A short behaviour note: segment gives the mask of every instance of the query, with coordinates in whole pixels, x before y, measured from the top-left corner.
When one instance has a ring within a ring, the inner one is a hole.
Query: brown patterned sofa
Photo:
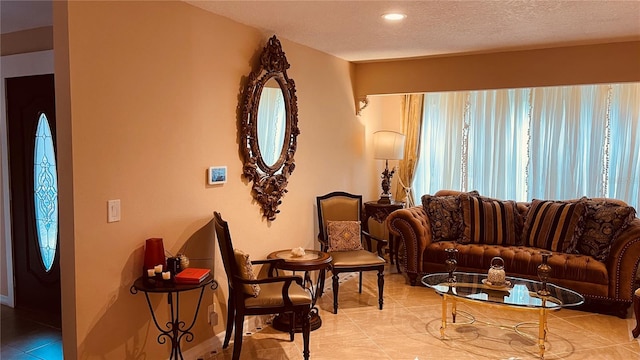
[[[579,199],[555,202],[534,200],[530,203],[493,199],[480,196],[477,192],[465,193],[443,189],[432,196],[422,196],[423,205],[395,211],[388,218],[388,228],[403,245],[403,267],[412,285],[416,285],[423,274],[445,271],[446,248],[457,247],[458,271],[487,272],[492,258],[498,256],[503,257],[507,276],[537,279],[537,267],[541,261],[541,251],[552,250],[549,262],[553,270],[550,282],[575,290],[585,297],[588,310],[602,311],[624,317],[633,297],[635,280],[640,260],[640,218],[636,217],[635,210],[622,201],[610,199]]]

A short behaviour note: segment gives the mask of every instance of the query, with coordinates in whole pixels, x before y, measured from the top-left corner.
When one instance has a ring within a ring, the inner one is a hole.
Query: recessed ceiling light
[[[389,21],[399,21],[404,19],[408,16],[406,14],[398,13],[387,13],[382,15],[382,18]]]

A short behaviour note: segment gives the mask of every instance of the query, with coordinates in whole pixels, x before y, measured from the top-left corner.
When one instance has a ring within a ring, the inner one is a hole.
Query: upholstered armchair
[[[331,267],[333,288],[334,306],[334,314],[338,314],[339,273],[350,272],[359,272],[359,292],[362,293],[362,271],[378,271],[378,283],[379,307],[382,311],[383,305],[384,271],[385,260],[381,257],[382,247],[388,244],[386,240],[376,238],[361,230],[362,196],[350,194],[345,192],[334,192],[317,197],[317,205],[319,229],[318,239],[323,251],[328,251],[332,257]],[[378,255],[362,248],[362,240],[363,236],[376,240]],[[323,284],[321,284],[321,295],[323,288]]]

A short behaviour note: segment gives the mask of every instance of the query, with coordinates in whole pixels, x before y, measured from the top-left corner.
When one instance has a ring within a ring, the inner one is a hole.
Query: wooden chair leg
[[[362,280],[363,282],[362,275],[362,271],[360,271],[359,274],[359,293],[362,293]]]
[[[294,310],[290,314],[290,320],[289,318],[290,327],[289,331],[290,337],[290,341],[294,341],[296,315]]]
[[[323,297],[322,296],[324,292],[325,281],[326,273],[325,269],[323,269],[319,271],[319,280],[318,282],[316,291],[318,294],[317,298]]]
[[[305,360],[309,360],[310,353],[309,349],[310,341],[310,314],[309,309],[302,314],[303,318],[302,326],[303,338],[303,356]]]
[[[634,338],[637,338],[640,334],[640,289],[637,289],[634,294],[633,299],[634,312],[636,320],[636,327],[632,330],[632,334]]]
[[[333,273],[332,277],[333,283],[333,287],[334,307],[334,314],[337,314],[338,310],[338,296],[339,284],[338,279],[339,281],[338,274]]]
[[[235,330],[234,345],[232,359],[235,360],[239,360],[241,351],[243,336],[243,328],[244,316],[239,316],[236,313],[235,324]]]
[[[379,309],[382,310],[383,306],[383,298],[384,278],[384,268],[380,268],[378,271],[378,280],[379,300]]]
[[[231,337],[235,320],[235,302],[233,298],[233,292],[230,288],[230,293],[229,297],[228,308],[227,321],[226,332],[223,344],[223,349],[226,349],[228,347]]]

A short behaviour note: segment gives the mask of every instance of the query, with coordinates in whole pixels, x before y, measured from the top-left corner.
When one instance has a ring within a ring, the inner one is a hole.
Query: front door
[[[58,214],[56,145],[54,74],[6,78],[7,116],[10,184],[13,257],[15,288],[15,307],[42,315],[41,319],[59,327],[61,322],[61,307]]]

